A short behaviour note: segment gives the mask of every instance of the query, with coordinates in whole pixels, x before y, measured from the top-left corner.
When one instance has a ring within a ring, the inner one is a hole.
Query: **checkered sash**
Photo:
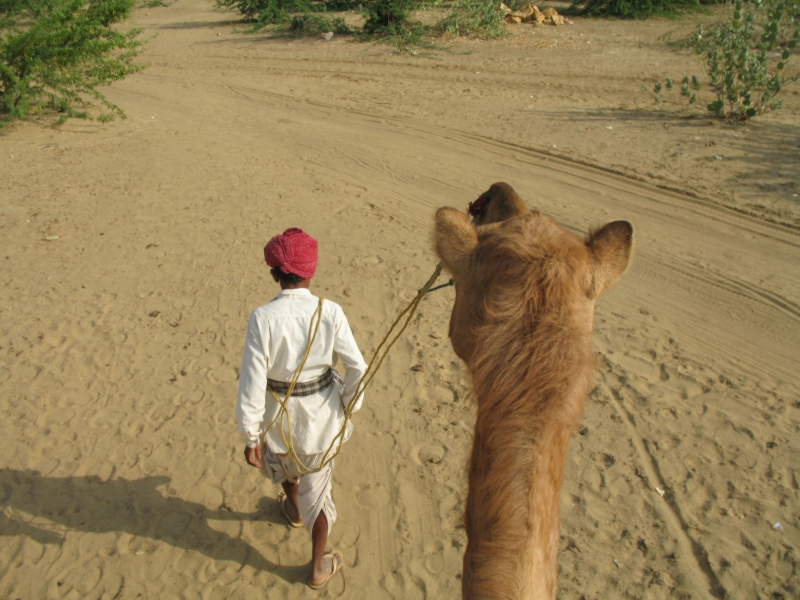
[[[312,380],[297,383],[292,394],[293,397],[303,397],[312,395],[320,392],[328,388],[331,384],[335,382],[339,388],[342,394],[344,390],[344,380],[336,369],[331,368],[322,375]],[[267,381],[268,389],[278,394],[285,395],[289,390],[291,383],[269,379]]]

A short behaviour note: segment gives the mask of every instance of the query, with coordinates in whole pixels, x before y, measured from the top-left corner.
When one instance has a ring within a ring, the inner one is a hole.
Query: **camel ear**
[[[477,232],[474,226],[470,223],[468,215],[453,208],[443,207],[437,210],[435,218],[435,242],[436,252],[446,267],[454,276],[458,276],[466,271],[470,255],[478,244]]]
[[[633,227],[628,221],[616,221],[607,224],[598,230],[590,232],[586,240],[586,245],[590,253],[590,266],[585,281],[585,289],[587,296],[591,299],[598,297],[602,291],[610,288],[623,274],[628,266],[632,250],[633,237]]]

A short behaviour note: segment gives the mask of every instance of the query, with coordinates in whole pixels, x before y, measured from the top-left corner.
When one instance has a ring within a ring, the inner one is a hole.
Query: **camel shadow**
[[[282,525],[275,503],[264,497],[254,513],[242,513],[225,509],[211,510],[200,504],[163,493],[156,488],[169,485],[171,478],[164,476],[154,476],[131,480],[121,478],[103,481],[98,476],[44,477],[37,471],[4,469],[0,474],[0,536],[26,536],[42,544],[60,544],[64,540],[63,529],[93,533],[126,532],[138,538],[145,538],[201,553],[217,561],[230,561],[262,571],[268,571],[290,583],[302,582],[307,575],[308,565],[288,566],[278,565],[268,560],[246,541],[209,527],[209,521],[267,521]]]

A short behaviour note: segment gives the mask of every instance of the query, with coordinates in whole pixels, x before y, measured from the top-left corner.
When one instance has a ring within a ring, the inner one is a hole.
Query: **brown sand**
[[[628,218],[637,229],[634,267],[597,308],[595,346],[600,357],[598,383],[570,448],[562,500],[561,598],[791,598],[800,596],[800,470],[798,466],[800,411],[800,209],[797,201],[799,88],[786,94],[784,110],[738,127],[694,117],[676,104],[658,106],[638,89],[643,81],[700,71],[693,55],[657,39],[691,32],[693,21],[599,22],[578,19],[571,28],[520,28],[499,42],[453,41],[431,58],[391,54],[392,48],[341,39],[273,39],[232,33],[232,13],[211,10],[211,0],[179,0],[167,8],[137,9],[134,21],[156,35],[143,58],[151,66],[108,91],[130,116],[107,126],[75,121],[53,129],[46,120],[19,123],[0,131],[1,261],[0,315],[0,598],[459,598],[464,532],[461,522],[473,415],[468,399],[469,379],[446,339],[452,288],[431,295],[375,382],[336,469],[334,491],[340,516],[330,543],[345,555],[345,573],[320,594],[305,587],[310,549],[306,531],[286,528],[275,501],[276,489],[245,463],[233,413],[243,332],[249,312],[276,293],[260,253],[267,238],[289,226],[300,225],[319,238],[323,255],[313,289],[343,305],[368,357],[391,321],[433,270],[432,211],[445,204],[463,208],[494,181],[509,181],[527,201],[578,232],[611,219]]]

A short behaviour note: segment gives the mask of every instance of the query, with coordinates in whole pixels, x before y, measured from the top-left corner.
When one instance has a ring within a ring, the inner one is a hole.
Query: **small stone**
[[[411,367],[411,370],[415,372],[423,372],[425,369],[423,365],[422,364],[418,364]]]
[[[160,311],[156,310],[153,311],[149,313],[150,318],[151,317],[157,317],[160,315]]]

